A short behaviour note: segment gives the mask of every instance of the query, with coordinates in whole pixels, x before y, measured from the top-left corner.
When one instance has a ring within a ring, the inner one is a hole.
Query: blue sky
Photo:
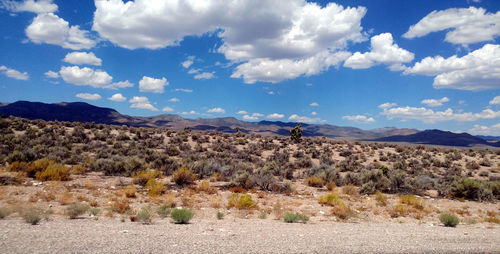
[[[70,1],[32,0],[18,1],[0,0],[0,102],[23,100],[47,102],[83,101],[99,106],[114,108],[125,115],[146,116],[171,113],[189,118],[230,116],[249,121],[271,120],[322,123],[371,129],[392,126],[402,128],[439,129],[487,135],[500,135],[500,6],[500,1],[492,0],[415,1],[379,0],[307,1],[299,0],[225,1],[221,0],[199,1]]]

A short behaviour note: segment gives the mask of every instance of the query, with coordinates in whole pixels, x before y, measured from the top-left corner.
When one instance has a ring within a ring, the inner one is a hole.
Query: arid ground
[[[0,187],[0,246],[5,253],[88,252],[115,253],[119,252],[248,253],[411,252],[415,253],[446,252],[500,252],[500,181],[500,153],[486,149],[455,148],[342,141],[322,138],[303,138],[299,143],[282,136],[266,137],[241,133],[194,132],[188,128],[179,131],[77,123],[33,121],[13,117],[2,120]],[[176,224],[176,216],[171,212],[182,208],[195,214],[188,224]],[[440,218],[444,213],[459,219],[450,225]]]

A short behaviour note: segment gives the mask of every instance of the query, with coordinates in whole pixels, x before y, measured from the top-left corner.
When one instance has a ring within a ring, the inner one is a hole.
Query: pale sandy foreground
[[[498,226],[491,227],[484,224],[460,225],[456,228],[447,228],[437,225],[398,224],[394,223],[346,223],[326,222],[302,224],[288,224],[281,221],[252,219],[194,220],[190,225],[176,225],[167,220],[157,220],[151,225],[143,225],[139,223],[121,222],[117,219],[101,219],[97,221],[89,219],[55,219],[51,221],[43,221],[40,225],[32,226],[18,219],[0,220],[0,249],[2,253],[500,253],[500,230]]]

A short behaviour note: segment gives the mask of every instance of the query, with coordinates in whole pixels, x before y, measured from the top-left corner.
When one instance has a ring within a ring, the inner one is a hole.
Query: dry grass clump
[[[336,181],[328,181],[325,186],[326,186],[326,187],[329,191],[333,191],[337,186],[335,182]]]
[[[333,215],[342,220],[346,220],[354,216],[355,214],[353,210],[348,206],[345,203],[340,197],[334,194],[330,193],[329,194],[321,195],[319,199],[318,200],[319,203],[323,205],[328,205],[333,207],[331,211]]]
[[[379,191],[378,190],[375,194],[375,200],[377,201],[377,205],[380,206],[386,206],[388,202],[387,198],[388,197],[381,192]]]
[[[234,207],[240,209],[253,209],[257,207],[257,203],[253,200],[251,195],[249,194],[245,194],[241,195],[237,193],[232,193],[228,200],[227,208],[229,209]]]
[[[182,186],[188,184],[192,184],[197,178],[198,177],[189,170],[190,169],[184,168],[180,168],[182,169],[175,170],[173,174],[173,181],[178,185]]]
[[[70,169],[62,164],[58,164],[54,161],[44,158],[28,163],[15,161],[11,163],[8,169],[10,171],[20,172],[31,178],[35,178],[40,181],[67,181],[71,179],[70,174]]]
[[[332,215],[333,215],[342,220],[347,220],[350,218],[355,216],[355,213],[351,208],[344,204],[345,205],[342,205],[334,206],[331,211],[332,211]]]
[[[247,193],[247,189],[244,188],[240,186],[234,186],[229,189],[232,193],[239,193],[243,194]]]
[[[113,198],[112,200],[111,207],[112,211],[116,212],[120,214],[123,214],[130,210],[130,202],[128,198],[124,197],[125,198]]]
[[[393,207],[393,209],[390,213],[391,217],[395,218],[401,216],[405,217],[411,214],[417,219],[421,219],[425,214],[429,213],[429,211],[425,210],[425,206],[424,202],[421,198],[414,195],[401,195],[399,198],[399,203]]]
[[[150,196],[156,196],[162,194],[165,190],[166,189],[163,183],[159,181],[157,181],[153,178],[147,182],[145,187],[146,187]]]
[[[353,184],[348,184],[342,188],[342,193],[343,193],[350,196],[354,197],[358,197],[359,195],[359,193],[356,187],[357,186],[351,185]]]
[[[134,184],[138,184],[144,186],[152,179],[160,178],[161,177],[161,173],[157,170],[150,171],[148,170],[143,170],[145,171],[140,171],[136,172],[134,178],[133,177],[133,182]]]
[[[79,216],[85,213],[90,209],[89,205],[81,203],[73,203],[66,208],[66,213],[69,217],[71,219],[75,219]]]
[[[323,179],[318,177],[312,176],[314,177],[308,177],[306,181],[306,183],[308,186],[315,187],[319,187],[317,188],[323,187],[324,183]]]
[[[46,168],[42,171],[36,172],[36,179],[40,181],[67,181],[71,180],[70,169],[69,167],[59,164],[51,164]]]
[[[12,211],[10,211],[12,210],[6,207],[0,207],[0,219],[3,219],[10,215]]]
[[[336,206],[345,205],[342,199],[338,196],[334,194],[330,193],[329,194],[321,195],[318,200],[318,203],[323,205]]]
[[[400,202],[401,204],[405,204],[414,208],[420,210],[424,209],[424,203],[422,199],[414,195],[403,195],[398,198],[400,198]]]
[[[136,189],[134,185],[129,185],[127,186],[123,189],[123,191],[124,195],[128,198],[135,198],[136,196]]]
[[[79,164],[77,165],[75,165],[71,167],[70,172],[74,174],[83,174],[87,172],[88,170],[88,169],[85,165]]]
[[[210,185],[209,181],[205,180],[202,180],[197,188],[197,191],[202,192],[204,192],[208,194],[213,194],[217,193],[217,189],[210,186]]]

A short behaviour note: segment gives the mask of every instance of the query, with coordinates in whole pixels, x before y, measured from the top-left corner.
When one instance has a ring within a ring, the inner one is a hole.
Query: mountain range
[[[29,119],[40,119],[48,121],[56,120],[61,121],[76,121],[139,127],[162,127],[179,130],[188,127],[193,130],[200,130],[226,132],[233,133],[239,130],[245,133],[254,133],[267,136],[274,135],[289,135],[289,130],[296,126],[296,122],[267,121],[253,122],[242,121],[233,117],[188,119],[174,114],[164,114],[148,117],[141,117],[124,115],[111,108],[98,107],[84,102],[65,102],[48,104],[39,102],[17,101],[17,102],[0,104],[0,114],[10,115]],[[424,144],[459,146],[487,145],[492,146],[498,146],[496,141],[491,141],[465,133],[460,134],[437,130],[430,130],[420,131],[413,129],[400,129],[391,127],[369,130],[364,130],[353,127],[345,127],[326,124],[312,124],[302,123],[303,136],[321,136],[351,140],[365,140],[389,142],[404,142]]]

